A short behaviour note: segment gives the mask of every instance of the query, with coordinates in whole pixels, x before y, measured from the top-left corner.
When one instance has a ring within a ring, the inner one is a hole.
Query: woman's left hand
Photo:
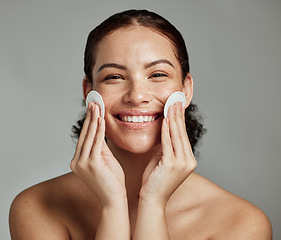
[[[184,117],[184,111],[181,104],[178,102],[169,108],[168,114],[168,118],[163,119],[161,134],[161,146],[157,153],[148,165],[143,175],[142,186],[139,199],[147,201],[152,201],[165,206],[168,200],[173,193],[195,169],[197,165],[197,163],[191,148],[186,131]]]

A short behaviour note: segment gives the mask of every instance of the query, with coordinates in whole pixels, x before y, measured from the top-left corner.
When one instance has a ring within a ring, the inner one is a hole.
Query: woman
[[[193,92],[193,80],[189,70],[188,56],[184,41],[178,31],[166,20],[154,13],[143,10],[130,10],[112,16],[91,32],[86,45],[83,87],[84,99],[92,89],[97,91],[102,95],[105,106],[105,117],[101,118],[99,107],[93,103],[88,104],[85,118],[78,122],[78,126],[74,127],[74,132],[79,138],[71,165],[72,172],[29,188],[16,197],[12,205],[10,215],[10,226],[12,239],[132,239],[136,240],[161,239],[271,239],[271,227],[269,221],[263,212],[248,202],[226,191],[194,172],[197,164],[194,155],[195,147],[204,130],[193,114],[194,107],[191,103]],[[166,100],[175,90],[185,93],[186,103],[183,108],[179,102],[169,108],[168,117],[163,118],[163,111]]]

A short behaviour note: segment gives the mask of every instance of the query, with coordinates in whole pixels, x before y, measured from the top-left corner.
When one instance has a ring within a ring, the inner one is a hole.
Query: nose
[[[151,94],[148,86],[146,86],[145,81],[142,81],[136,80],[134,81],[130,81],[127,86],[126,92],[123,97],[123,101],[132,105],[136,105],[134,106],[146,104],[152,101],[152,96]]]

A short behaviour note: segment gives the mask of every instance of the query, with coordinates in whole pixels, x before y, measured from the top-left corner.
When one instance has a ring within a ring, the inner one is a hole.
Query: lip
[[[113,115],[118,124],[127,128],[132,129],[141,129],[147,127],[149,127],[155,124],[158,124],[158,120],[159,122],[163,117],[163,112],[161,111],[156,111],[142,110],[128,109],[126,110],[122,110],[115,113]],[[126,116],[151,116],[155,118],[155,120],[151,122],[125,122],[120,119]]]

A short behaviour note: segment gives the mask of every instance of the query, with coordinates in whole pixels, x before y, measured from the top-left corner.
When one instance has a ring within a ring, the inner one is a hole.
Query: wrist
[[[138,210],[136,225],[134,233],[134,239],[169,239],[168,236],[169,236],[168,231],[166,219],[166,215],[165,208],[166,204],[162,204],[162,202],[156,201],[152,199],[140,199],[139,203]]]
[[[111,199],[107,201],[101,201],[102,210],[103,209],[110,210],[117,209],[115,210],[120,209],[128,208],[128,204],[127,197],[125,196],[123,197],[122,197],[115,199]]]
[[[115,220],[117,221],[127,219],[127,218],[129,214],[128,205],[127,201],[123,201],[125,202],[116,202],[111,204],[103,205],[102,208],[101,214],[103,218],[108,219]]]
[[[141,198],[140,196],[138,208],[142,210],[142,211],[147,209],[149,211],[161,213],[161,212],[165,212],[166,204],[166,202],[158,199],[152,198]]]
[[[164,198],[157,197],[159,196],[144,194],[142,191],[140,192],[139,205],[144,206],[154,207],[162,209],[165,209],[167,202],[168,201]]]
[[[128,206],[127,201],[119,201],[111,204],[107,204],[102,206],[101,214],[99,224],[96,235],[96,239],[130,239],[130,224]]]

